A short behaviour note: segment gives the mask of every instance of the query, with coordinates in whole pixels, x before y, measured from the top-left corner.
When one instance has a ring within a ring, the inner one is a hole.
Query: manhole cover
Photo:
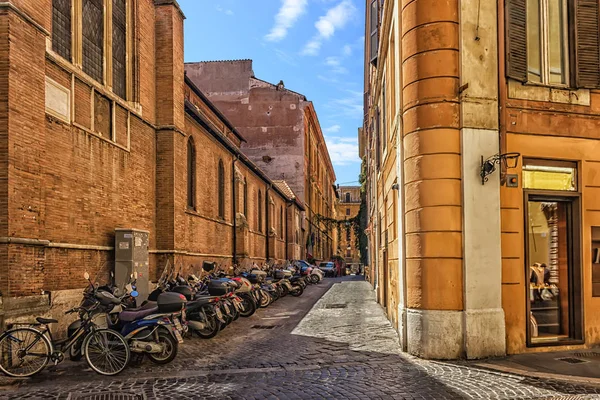
[[[588,362],[588,361],[576,358],[566,357],[564,358],[559,358],[555,359],[557,360],[572,364],[584,363]]]
[[[273,329],[280,326],[281,325],[255,325],[250,328],[252,329]]]
[[[340,309],[347,308],[347,304],[329,304],[324,307],[327,309]]]
[[[145,400],[145,395],[143,394],[122,392],[98,392],[94,393],[70,393],[67,400]]]
[[[596,352],[582,352],[580,353],[574,353],[574,356],[580,358],[584,358],[591,359],[600,358],[600,353]]]

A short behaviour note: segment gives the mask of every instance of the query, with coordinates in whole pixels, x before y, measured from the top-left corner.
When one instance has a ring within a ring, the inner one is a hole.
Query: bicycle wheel
[[[130,350],[128,344],[121,334],[115,331],[108,329],[99,329],[89,333],[85,339],[82,349],[85,354],[86,361],[93,370],[100,374],[110,376],[118,374],[127,366],[130,356]]]
[[[44,369],[48,362],[52,353],[52,347],[50,341],[39,331],[33,328],[27,327],[10,329],[0,336],[0,370],[5,374],[11,377],[29,377],[34,375]]]

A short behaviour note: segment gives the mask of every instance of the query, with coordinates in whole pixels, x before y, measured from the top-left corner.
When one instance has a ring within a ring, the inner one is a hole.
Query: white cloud
[[[340,131],[341,127],[341,126],[336,124],[322,130],[326,133],[336,133]]]
[[[280,41],[287,35],[287,31],[291,28],[303,13],[305,12],[308,2],[307,0],[282,0],[282,5],[275,17],[275,23],[270,32],[265,37],[266,40],[275,42]]]
[[[346,44],[343,48],[343,55],[346,56],[350,56],[352,53],[352,46],[348,44]]]
[[[225,13],[227,15],[234,15],[234,12],[230,9],[225,9],[220,6],[216,6],[216,10],[219,12]]]
[[[318,32],[305,46],[302,52],[305,55],[317,55],[324,40],[331,38],[335,33],[336,30],[344,27],[347,23],[356,13],[356,9],[350,0],[344,0],[334,7],[329,9],[325,15],[320,17],[314,25]]]
[[[325,61],[325,63],[326,65],[335,67],[340,65],[341,61],[339,57],[327,57]]]
[[[363,116],[363,93],[355,90],[346,90],[348,96],[341,98],[335,99],[326,104],[326,107],[333,112],[327,116],[330,118],[340,117],[349,118],[357,120],[362,120]]]
[[[295,58],[286,52],[280,49],[274,49],[273,51],[280,60],[288,64],[293,66],[297,66],[297,63]]]
[[[333,165],[340,166],[344,166],[361,162],[359,157],[358,138],[334,136],[326,136],[325,139],[328,151]]]

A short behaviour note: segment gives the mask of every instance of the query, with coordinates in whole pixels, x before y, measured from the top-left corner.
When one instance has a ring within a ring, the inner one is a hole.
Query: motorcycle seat
[[[136,311],[125,310],[119,313],[119,319],[124,322],[129,322],[141,319],[147,316],[158,312],[158,307],[153,307],[145,309]]]

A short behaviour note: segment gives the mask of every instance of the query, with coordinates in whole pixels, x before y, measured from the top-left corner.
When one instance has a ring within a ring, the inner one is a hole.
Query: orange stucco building
[[[594,346],[600,343],[599,319],[594,312],[600,291],[600,205],[596,193],[600,188],[600,157],[597,152],[600,103],[599,1],[591,0],[564,2],[513,0],[409,0],[386,2],[366,1],[365,118],[361,141],[367,164],[371,279],[406,351],[427,358],[477,358],[498,355]]]

